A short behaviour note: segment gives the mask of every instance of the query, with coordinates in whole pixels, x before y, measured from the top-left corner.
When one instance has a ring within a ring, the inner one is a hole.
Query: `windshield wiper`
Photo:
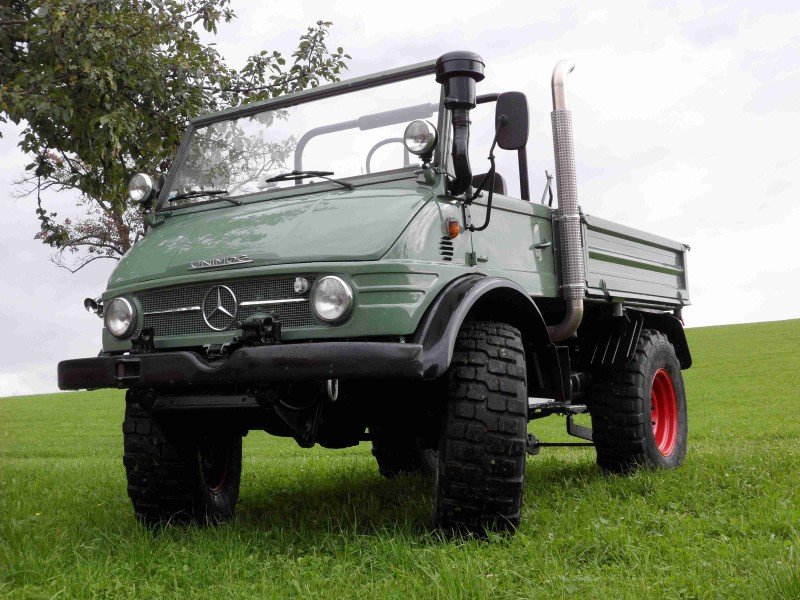
[[[294,170],[290,172],[283,173],[265,180],[268,183],[272,183],[284,181],[298,181],[305,178],[314,177],[318,177],[337,184],[349,190],[353,190],[354,188],[353,184],[342,180],[334,179],[329,176],[334,174],[334,172],[324,171],[309,171],[307,170],[301,171]]]
[[[212,198],[212,200],[217,200],[226,201],[236,205],[241,205],[240,201],[224,196],[224,195],[229,193],[228,190],[191,190],[168,198],[169,203],[185,199],[206,196],[216,196],[216,198]]]

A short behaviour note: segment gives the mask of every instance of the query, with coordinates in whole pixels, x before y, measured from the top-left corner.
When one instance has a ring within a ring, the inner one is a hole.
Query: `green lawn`
[[[800,374],[800,320],[689,330],[695,366],[685,373],[690,405],[690,449],[686,464],[677,471],[639,474],[629,478],[603,476],[594,465],[593,449],[547,449],[529,460],[523,525],[515,537],[445,542],[428,529],[432,490],[428,481],[414,476],[382,481],[366,444],[349,450],[300,449],[292,442],[253,431],[245,440],[245,460],[239,512],[234,523],[216,528],[173,528],[154,534],[136,524],[125,490],[121,432],[123,394],[115,390],[0,399],[0,597],[241,598],[321,596],[333,600],[355,597],[572,598],[779,597],[800,599]],[[562,418],[531,423],[542,440],[564,440]]]

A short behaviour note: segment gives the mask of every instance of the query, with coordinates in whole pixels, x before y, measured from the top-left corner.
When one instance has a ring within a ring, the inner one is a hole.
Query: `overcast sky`
[[[303,29],[320,18],[333,21],[330,45],[343,46],[352,56],[348,77],[434,58],[452,49],[474,50],[488,63],[481,92],[517,90],[527,93],[533,122],[529,151],[533,197],[542,189],[544,168],[552,169],[549,76],[558,59],[572,57],[578,65],[570,81],[570,100],[574,115],[580,201],[584,211],[688,243],[692,306],[684,312],[688,326],[799,318],[800,237],[800,13],[795,0],[752,2],[486,2],[393,3],[317,1],[265,3],[232,1],[239,20],[220,27],[215,43],[231,65],[241,66],[248,55],[264,49],[290,52]],[[83,311],[82,299],[101,293],[114,264],[97,262],[73,276],[49,263],[50,250],[32,238],[37,230],[33,199],[13,200],[10,196],[27,160],[16,147],[20,129],[3,124],[0,145],[0,190],[5,198],[0,224],[0,396],[56,390],[55,369],[59,359],[95,355],[99,349],[101,321]],[[45,203],[62,215],[70,214],[74,197],[49,195]]]

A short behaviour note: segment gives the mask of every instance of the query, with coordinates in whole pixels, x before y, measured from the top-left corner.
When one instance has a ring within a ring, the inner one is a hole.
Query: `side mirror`
[[[528,140],[529,124],[528,106],[526,96],[521,92],[506,92],[499,94],[496,104],[495,123],[497,133],[497,145],[503,150],[517,150],[525,148]],[[505,124],[500,128],[501,117],[505,117]]]

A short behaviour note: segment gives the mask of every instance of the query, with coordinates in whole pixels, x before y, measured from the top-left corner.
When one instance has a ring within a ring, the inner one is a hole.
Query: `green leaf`
[[[250,58],[241,72],[226,65],[212,41],[205,41],[216,33],[218,24],[234,17],[229,0],[140,0],[139,2],[110,3],[110,8],[84,0],[11,1],[11,18],[0,8],[3,19],[12,18],[17,7],[34,7],[28,28],[2,28],[11,43],[0,42],[3,74],[0,76],[0,122],[25,123],[19,144],[32,160],[23,168],[29,181],[41,178],[41,186],[76,188],[80,195],[78,204],[86,214],[76,221],[56,220],[56,215],[37,205],[41,231],[37,239],[63,251],[69,243],[89,230],[108,241],[119,256],[129,247],[131,231],[141,219],[136,213],[129,213],[130,229],[120,224],[125,222],[120,216],[127,213],[125,190],[131,173],[139,171],[157,175],[174,155],[189,118],[251,99],[264,98],[337,79],[333,64],[344,58],[342,47],[334,54],[326,48],[329,22],[320,21],[300,33],[296,50],[289,54],[293,66],[276,50],[263,49]],[[194,24],[199,22],[207,33],[202,41]],[[73,248],[76,261],[86,254]],[[41,189],[43,203],[50,195]]]

